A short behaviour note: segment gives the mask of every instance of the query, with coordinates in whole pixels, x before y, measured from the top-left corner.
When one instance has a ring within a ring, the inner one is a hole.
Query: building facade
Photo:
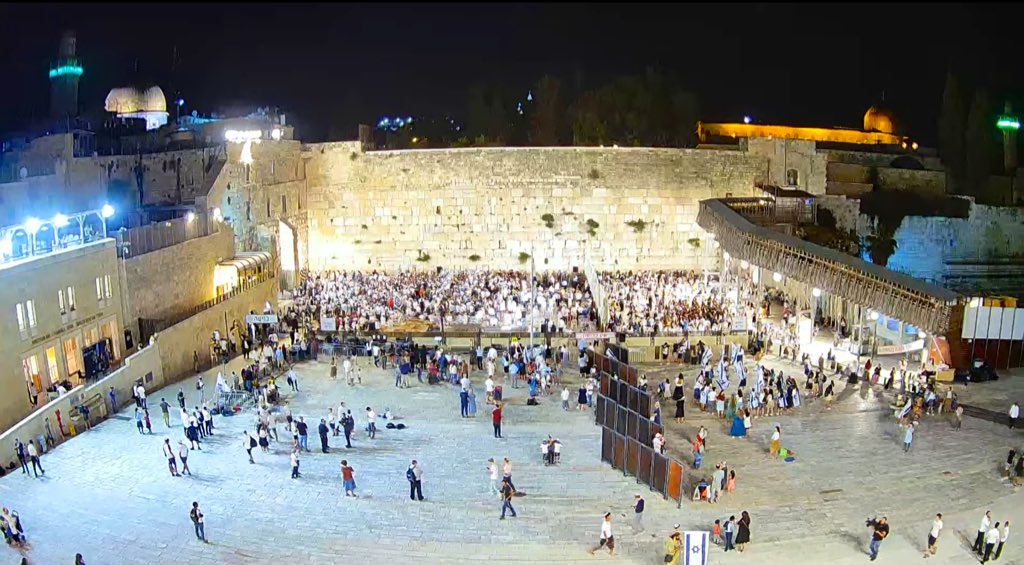
[[[0,327],[0,428],[4,430],[56,396],[55,387],[61,382],[68,390],[86,382],[88,377],[105,367],[113,367],[126,355],[123,331],[121,287],[114,239],[105,239],[0,266],[0,314],[6,318]]]

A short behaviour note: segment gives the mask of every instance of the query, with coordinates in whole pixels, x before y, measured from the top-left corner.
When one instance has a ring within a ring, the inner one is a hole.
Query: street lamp
[[[113,216],[116,210],[109,204],[104,204],[100,212],[103,224],[103,237],[106,238],[108,233],[107,220]]]

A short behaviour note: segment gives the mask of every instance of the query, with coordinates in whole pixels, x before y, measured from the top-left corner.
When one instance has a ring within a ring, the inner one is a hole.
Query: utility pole
[[[530,255],[531,263],[531,293],[530,316],[529,322],[530,326],[530,354],[532,357],[534,342],[534,315],[536,304],[535,270],[534,246],[533,242],[531,242],[531,251]]]

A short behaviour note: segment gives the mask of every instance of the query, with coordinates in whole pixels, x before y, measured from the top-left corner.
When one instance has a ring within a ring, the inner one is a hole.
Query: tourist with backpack
[[[410,499],[422,501],[424,500],[422,493],[422,471],[416,460],[412,460],[410,465],[406,472],[406,477],[410,484]]]
[[[193,502],[191,511],[190,512],[190,518],[194,525],[195,533],[197,538],[205,543],[209,543],[205,537],[204,522],[204,515],[200,509],[198,502]]]

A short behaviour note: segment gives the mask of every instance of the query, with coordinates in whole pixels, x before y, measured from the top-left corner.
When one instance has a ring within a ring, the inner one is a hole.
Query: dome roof
[[[890,134],[896,134],[895,120],[892,112],[886,108],[880,105],[872,105],[864,115],[863,122],[863,130],[869,132],[873,131]]]
[[[155,85],[143,90],[136,87],[121,87],[112,89],[108,94],[105,101],[105,111],[121,114],[141,112],[166,112],[166,99],[161,88]]]

